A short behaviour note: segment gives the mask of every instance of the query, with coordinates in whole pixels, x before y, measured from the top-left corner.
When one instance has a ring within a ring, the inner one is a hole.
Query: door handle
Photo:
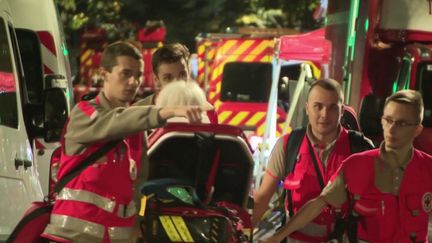
[[[15,167],[17,171],[20,166],[24,166],[24,169],[27,170],[27,168],[32,166],[32,162],[28,160],[24,160],[16,158],[15,159]]]
[[[24,169],[27,170],[27,168],[31,167],[32,165],[32,161],[26,160],[22,161],[24,162]]]
[[[24,165],[24,161],[20,159],[16,158],[15,158],[14,162],[15,160],[15,167],[17,171],[19,167]]]

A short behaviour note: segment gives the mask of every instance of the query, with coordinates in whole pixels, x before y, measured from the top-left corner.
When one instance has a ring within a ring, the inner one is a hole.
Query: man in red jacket
[[[201,118],[201,108],[184,106],[180,107],[160,108],[152,106],[144,106],[139,102],[131,104],[142,81],[143,63],[140,52],[133,46],[125,42],[117,42],[108,46],[104,52],[101,61],[101,73],[104,79],[104,87],[97,97],[91,100],[79,102],[71,112],[70,118],[65,130],[63,147],[58,175],[59,179],[107,142],[121,138],[121,142],[93,165],[87,168],[78,176],[69,182],[56,197],[56,201],[51,216],[51,221],[45,230],[45,234],[69,240],[73,242],[133,242],[133,228],[137,209],[134,202],[134,183],[140,175],[145,173],[141,162],[146,156],[142,148],[144,142],[143,131],[149,129],[159,127],[165,124],[167,119],[174,117],[185,117],[191,122],[199,122]]]
[[[330,205],[337,208],[344,202],[349,201],[354,214],[358,215],[357,238],[367,242],[387,243],[394,242],[426,242],[428,233],[428,221],[432,206],[432,156],[413,148],[413,140],[421,133],[424,107],[421,94],[412,90],[403,90],[395,93],[386,99],[383,114],[381,121],[384,133],[384,140],[379,149],[372,150],[354,155],[344,161],[338,173],[334,175],[321,195],[310,201],[280,230],[273,236],[261,242],[277,242],[309,222],[321,213],[322,209]]]
[[[340,85],[335,80],[323,79],[311,84],[305,108],[309,119],[309,124],[306,129],[306,135],[302,139],[299,151],[289,151],[285,154],[286,142],[290,134],[281,137],[276,143],[271,154],[262,183],[259,189],[254,195],[254,207],[252,221],[255,226],[268,207],[270,199],[275,192],[279,181],[284,180],[284,188],[291,191],[292,195],[291,205],[287,200],[286,204],[287,208],[292,207],[294,213],[309,200],[319,195],[325,185],[344,159],[351,155],[351,141],[348,131],[340,125],[344,98]],[[288,242],[324,242],[333,230],[336,219],[334,211],[329,208],[312,222],[293,233],[288,238]],[[373,148],[372,142],[360,135],[361,142],[358,146],[363,150]],[[287,175],[287,169],[291,166],[287,156],[295,156],[297,160],[293,171]],[[316,159],[317,167],[313,166]]]

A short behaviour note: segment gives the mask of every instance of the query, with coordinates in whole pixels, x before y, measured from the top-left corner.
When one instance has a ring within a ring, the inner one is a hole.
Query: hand
[[[159,114],[161,119],[166,120],[170,118],[177,117],[183,117],[187,118],[190,123],[201,123],[201,114],[203,110],[200,107],[196,106],[180,106],[176,107],[166,107],[161,109]]]
[[[184,107],[184,111],[181,111],[180,117],[181,116],[182,116],[188,119],[190,123],[201,123],[202,115],[201,117],[202,111],[202,110],[200,107],[196,106],[186,106],[188,107]]]

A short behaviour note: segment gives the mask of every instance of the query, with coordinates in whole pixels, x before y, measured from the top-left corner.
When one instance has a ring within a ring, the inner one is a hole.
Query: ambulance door
[[[0,9],[0,242],[6,239],[32,201],[42,200],[43,196],[42,191],[38,180],[38,176],[34,169],[32,151],[25,127],[22,110],[22,97],[24,97],[20,89],[20,84],[23,78],[19,57],[18,47],[15,35],[9,15],[4,11]]]

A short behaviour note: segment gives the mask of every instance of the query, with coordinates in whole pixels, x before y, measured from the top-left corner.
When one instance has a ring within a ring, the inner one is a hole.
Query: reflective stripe
[[[128,205],[120,204],[117,212],[117,216],[121,217],[122,218],[128,218],[135,215],[137,213],[136,206],[134,201],[131,201]]]
[[[195,242],[191,235],[187,226],[185,222],[181,216],[171,216],[171,218],[179,233],[183,241],[188,242]]]
[[[182,242],[181,236],[178,233],[174,225],[169,216],[159,216],[159,219],[167,235],[172,242]]]
[[[361,204],[357,201],[354,207],[356,207],[354,208],[362,211],[358,213],[374,213],[378,211],[378,208],[376,207],[368,207]]]
[[[51,217],[50,223],[58,227],[63,228],[77,232],[84,233],[91,235],[98,238],[102,239],[104,235],[104,231],[105,227],[103,225],[91,222],[73,217],[64,215],[52,214]],[[108,227],[108,232],[110,239],[117,240],[126,239],[130,239],[133,231],[132,227]]]
[[[126,239],[130,239],[132,235],[133,231],[132,227],[108,227],[108,232],[110,239],[117,240]]]
[[[73,189],[69,188],[64,188],[57,197],[58,200],[70,200],[88,203],[96,206],[110,213],[113,213],[115,208],[116,202],[108,198],[99,195],[95,193],[84,190]],[[137,212],[135,202],[131,201],[128,205],[119,204],[117,212],[117,216],[123,218],[128,218],[135,215]]]
[[[113,213],[115,206],[116,202],[110,199],[101,196],[95,193],[83,190],[74,189],[68,188],[63,188],[56,198],[56,199],[61,200],[72,200],[92,204],[108,212]]]
[[[67,229],[72,230],[76,232],[82,232],[93,236],[99,238],[103,238],[104,232],[104,226],[99,224],[80,219],[69,216],[64,215],[52,214],[51,216],[50,223],[58,227]]]

